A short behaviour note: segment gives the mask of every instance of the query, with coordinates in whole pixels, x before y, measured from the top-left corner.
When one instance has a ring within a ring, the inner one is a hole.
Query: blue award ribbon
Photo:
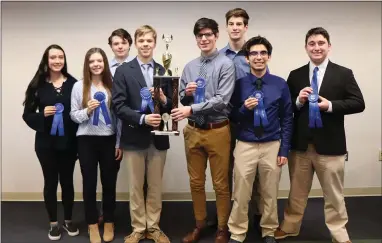
[[[57,131],[58,129],[58,135],[60,136],[64,136],[64,129],[63,118],[62,114],[64,110],[64,108],[63,104],[59,103],[58,103],[56,104],[55,105],[56,111],[54,116],[50,133],[52,136],[56,136]]]
[[[206,80],[200,77],[195,81],[197,85],[197,87],[195,92],[194,103],[196,104],[200,103],[205,102],[205,92]]]
[[[154,104],[153,102],[151,93],[148,87],[143,87],[140,91],[140,95],[142,99],[141,108],[140,112],[144,113],[143,112],[147,109],[147,105],[152,113],[154,113]]]
[[[94,94],[94,99],[98,100],[100,102],[100,106],[97,107],[94,112],[93,121],[93,125],[98,126],[99,121],[100,109],[102,112],[102,114],[105,120],[106,125],[110,125],[111,124],[111,120],[108,112],[105,100],[106,100],[106,95],[102,92],[99,91]]]
[[[315,93],[311,93],[308,97],[309,105],[309,127],[311,128],[315,128],[315,127],[319,128],[322,127],[322,123],[318,102],[319,95]]]
[[[263,126],[267,126],[269,123],[265,110],[264,101],[263,102],[264,94],[260,91],[258,90],[253,93],[252,97],[256,98],[258,100],[258,104],[255,108],[254,113],[254,126],[258,127],[258,126],[262,125],[260,124],[261,120]]]

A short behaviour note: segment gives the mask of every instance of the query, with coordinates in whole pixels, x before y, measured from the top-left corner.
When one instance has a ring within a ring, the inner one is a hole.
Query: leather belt
[[[193,127],[205,130],[215,129],[223,127],[229,124],[229,120],[225,120],[221,122],[213,123],[207,123],[203,125],[202,126],[193,121],[189,120],[188,119],[188,124]]]

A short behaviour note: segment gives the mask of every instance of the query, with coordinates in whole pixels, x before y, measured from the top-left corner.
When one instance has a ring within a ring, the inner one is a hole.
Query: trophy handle
[[[154,77],[153,79],[154,95],[153,99],[154,103],[154,113],[156,114],[160,114],[160,90],[161,78],[159,77]],[[161,126],[161,124],[159,127],[155,127],[154,130],[159,130]]]

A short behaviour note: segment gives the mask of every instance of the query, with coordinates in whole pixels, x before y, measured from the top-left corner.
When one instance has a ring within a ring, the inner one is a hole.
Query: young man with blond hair
[[[161,87],[160,92],[160,97],[162,105],[160,107],[160,114],[154,114],[149,105],[142,107],[143,102],[150,103],[153,84],[153,80],[154,70],[159,69],[159,75],[163,75],[165,71],[163,67],[153,60],[153,52],[156,46],[157,35],[155,29],[148,25],[144,25],[136,30],[134,37],[135,45],[138,51],[137,57],[132,61],[117,68],[114,76],[113,95],[113,107],[118,117],[122,122],[121,148],[124,150],[124,159],[128,168],[128,176],[130,203],[130,215],[133,232],[125,238],[125,243],[136,243],[145,238],[153,240],[157,243],[170,243],[169,239],[160,229],[159,224],[162,206],[162,179],[167,151],[169,148],[169,136],[155,136],[150,133],[155,127],[162,126],[161,113],[170,113],[172,102],[172,94],[170,85]],[[146,203],[145,201],[143,188],[146,168],[147,170],[147,183],[148,185]],[[143,100],[146,96],[148,100]]]

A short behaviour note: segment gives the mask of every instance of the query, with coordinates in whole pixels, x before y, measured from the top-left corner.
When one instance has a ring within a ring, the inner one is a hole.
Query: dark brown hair
[[[308,31],[305,38],[305,45],[307,45],[307,42],[308,38],[314,35],[322,35],[328,42],[329,45],[330,43],[330,37],[328,31],[321,27],[315,27],[317,28],[313,28]]]
[[[84,108],[87,107],[87,102],[91,99],[90,96],[90,92],[92,81],[92,76],[91,71],[89,65],[89,60],[92,54],[97,53],[101,54],[104,64],[104,69],[102,73],[102,81],[109,96],[110,97],[111,97],[112,84],[112,75],[109,68],[109,65],[107,57],[104,51],[100,48],[91,48],[86,54],[85,56],[83,70],[83,96],[82,105]],[[109,106],[110,104],[110,100],[111,100],[109,97]]]
[[[131,35],[124,29],[121,28],[117,29],[113,31],[108,39],[108,43],[111,47],[112,43],[112,38],[115,36],[117,36],[123,39],[126,39],[128,42],[130,46],[131,46],[133,42],[132,43],[132,39]]]
[[[232,17],[241,17],[243,18],[243,22],[245,26],[248,25],[249,18],[250,18],[248,14],[244,9],[240,8],[235,8],[228,11],[225,16],[226,20],[226,24],[228,24],[229,19]]]

